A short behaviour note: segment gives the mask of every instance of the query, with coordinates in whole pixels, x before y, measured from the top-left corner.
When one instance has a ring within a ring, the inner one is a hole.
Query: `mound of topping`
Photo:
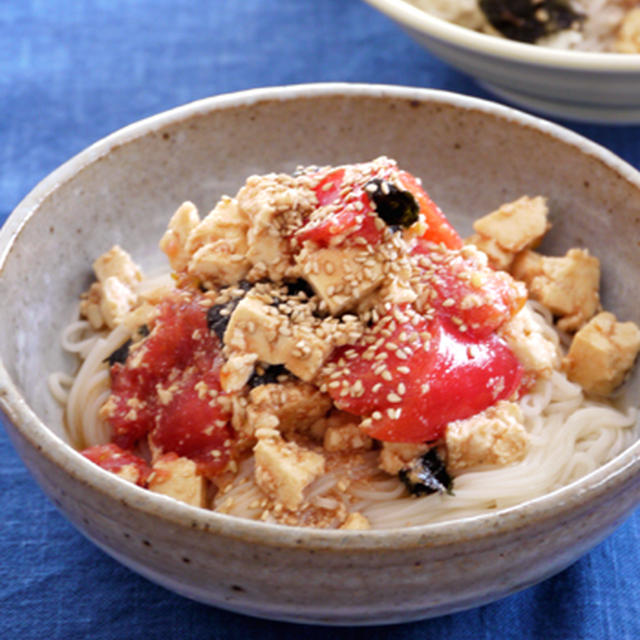
[[[112,430],[112,443],[84,452],[91,460],[139,484],[197,506],[208,506],[214,493],[222,511],[234,501],[223,496],[249,472],[261,494],[248,507],[259,517],[292,524],[366,529],[368,520],[350,508],[350,487],[375,473],[397,475],[412,495],[452,491],[452,473],[478,465],[507,465],[522,458],[529,440],[515,400],[540,378],[549,377],[560,361],[556,344],[545,337],[525,305],[529,293],[558,315],[560,327],[577,331],[598,309],[599,263],[585,251],[571,250],[563,258],[547,258],[533,251],[549,226],[545,199],[523,197],[476,221],[475,235],[464,242],[416,178],[382,156],[370,162],[334,167],[302,167],[293,175],[250,176],[235,198],[224,197],[202,221],[193,203],[184,203],[173,216],[160,243],[174,271],[175,290],[139,295],[136,284],[142,276],[126,253],[117,247],[97,261],[99,282],[90,291],[81,310],[87,318],[128,328],[130,337],[107,358],[112,390],[100,413]],[[607,346],[594,346],[591,324],[579,331],[565,366],[570,371],[594,349],[610,374],[587,387],[596,393],[621,383],[640,346],[627,325],[596,326],[607,336]],[[91,299],[110,277],[117,277],[131,294],[116,315],[99,316]],[[327,472],[343,474],[332,496],[315,503],[308,500],[311,488]],[[119,264],[115,274],[105,274],[104,265]],[[633,343],[634,353],[619,344]]]

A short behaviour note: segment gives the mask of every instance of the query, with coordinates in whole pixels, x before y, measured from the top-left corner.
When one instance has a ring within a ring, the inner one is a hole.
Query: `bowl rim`
[[[608,493],[620,491],[640,477],[640,439],[609,462],[571,484],[519,505],[487,514],[431,524],[380,530],[354,531],[314,529],[270,524],[244,519],[194,507],[136,486],[96,466],[51,431],[29,406],[0,359],[0,410],[19,435],[51,463],[79,482],[123,504],[174,524],[263,545],[292,548],[363,551],[397,550],[428,546],[432,548],[511,533],[531,523],[540,523],[588,507],[595,500],[607,498]],[[392,99],[437,103],[460,109],[484,113],[518,126],[532,128],[599,160],[640,190],[640,172],[607,149],[561,126],[503,105],[446,91],[402,86],[349,83],[314,83],[295,85],[266,87],[218,95],[188,103],[143,119],[126,126],[97,141],[61,165],[35,186],[16,207],[0,230],[0,284],[7,260],[24,226],[37,212],[42,202],[59,186],[112,150],[173,124],[215,111],[243,107],[262,102],[282,102],[326,97]]]
[[[483,33],[449,22],[411,4],[406,0],[363,0],[409,30],[416,31],[464,49],[469,49],[496,58],[506,58],[535,66],[588,72],[599,71],[629,73],[640,73],[640,54],[568,50],[542,46],[510,40]]]

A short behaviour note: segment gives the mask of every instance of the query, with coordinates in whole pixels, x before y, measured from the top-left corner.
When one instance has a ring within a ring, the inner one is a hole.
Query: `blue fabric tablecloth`
[[[492,97],[470,79],[448,67],[413,43],[399,28],[359,0],[87,0],[80,2],[56,0],[0,0],[0,223],[37,182],[65,160],[99,138],[135,120],[204,96],[261,86],[320,81],[376,82],[441,88],[487,98]],[[557,638],[640,638],[640,559],[640,510],[600,546],[562,573],[538,585],[488,606],[428,621],[362,630],[309,627],[251,619],[183,599],[130,572],[90,544],[60,515],[29,476],[4,433],[0,434],[0,640],[46,639],[261,638],[299,637],[432,639]],[[561,122],[605,146],[640,168],[640,127],[613,127]]]

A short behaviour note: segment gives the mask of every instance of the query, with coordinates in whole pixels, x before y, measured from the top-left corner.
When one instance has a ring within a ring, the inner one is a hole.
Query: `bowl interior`
[[[15,385],[39,418],[64,440],[61,411],[47,390],[47,374],[59,370],[72,371],[75,363],[64,355],[60,346],[60,330],[73,317],[79,294],[88,287],[92,260],[117,242],[147,269],[165,264],[157,244],[171,214],[184,199],[192,200],[205,214],[222,194],[234,194],[249,174],[295,170],[297,165],[349,163],[387,154],[423,180],[423,185],[463,234],[469,234],[473,219],[522,194],[547,196],[553,225],[541,251],[557,255],[574,246],[588,247],[603,262],[602,305],[623,319],[640,321],[637,299],[640,292],[640,182],[635,172],[606,152],[567,132],[507,109],[438,92],[392,89],[357,89],[336,88],[317,91],[309,89],[256,99],[254,95],[237,99],[204,101],[139,124],[107,139],[65,165],[26,198],[0,234],[0,357]],[[628,384],[630,400],[637,405],[640,395],[638,374]]]

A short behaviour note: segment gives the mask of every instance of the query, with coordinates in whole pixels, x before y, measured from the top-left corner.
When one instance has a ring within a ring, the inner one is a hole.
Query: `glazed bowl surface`
[[[542,114],[588,122],[615,124],[640,124],[640,54],[605,53],[555,49],[510,40],[478,32],[452,23],[430,14],[405,0],[364,0],[393,20],[423,47],[455,68],[470,75],[493,93],[517,105]]]
[[[640,321],[637,303],[640,266],[640,174],[608,151],[560,127],[500,105],[444,92],[389,86],[328,84],[261,89],[210,98],[134,123],[91,146],[43,180],[14,211],[0,233],[0,415],[16,449],[47,495],[81,532],[124,565],[184,596],[239,612],[275,619],[330,624],[392,623],[436,616],[493,601],[560,571],[612,532],[640,502],[640,445],[638,441],[607,464],[569,486],[522,505],[496,513],[453,522],[381,531],[324,531],[264,524],[198,509],[137,487],[96,467],[66,443],[61,410],[47,390],[47,374],[75,368],[59,346],[61,328],[73,317],[79,294],[89,286],[91,261],[118,242],[146,269],[164,264],[157,243],[175,207],[188,198],[206,212],[222,194],[234,194],[249,174],[294,170],[297,165],[350,163],[386,154],[422,179],[430,193],[464,235],[470,232],[472,219],[519,195],[542,193],[548,197],[554,226],[543,246],[546,253],[562,253],[572,246],[587,246],[603,264],[603,305],[630,320]],[[629,402],[639,405],[639,380],[636,374],[628,384]]]

